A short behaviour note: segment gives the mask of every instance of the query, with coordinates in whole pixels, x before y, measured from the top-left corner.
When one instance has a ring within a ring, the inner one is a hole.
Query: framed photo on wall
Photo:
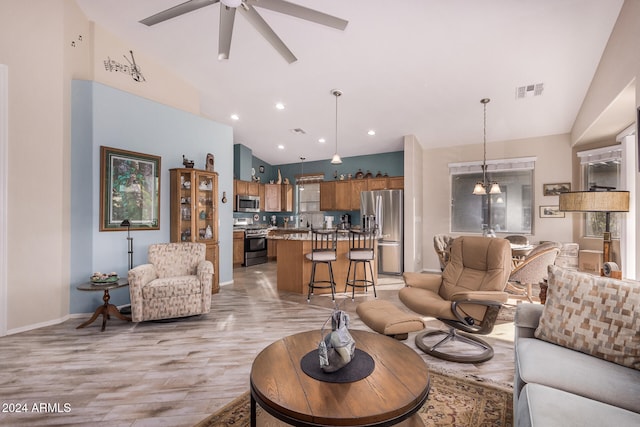
[[[160,177],[161,157],[157,156],[101,146],[100,183],[100,231],[108,231],[123,230],[122,223],[125,219],[130,221],[130,230],[158,230],[160,226]]]
[[[559,206],[557,205],[547,205],[545,206],[540,206],[539,208],[539,212],[540,218],[565,218],[565,212],[561,211],[559,211]]]
[[[571,183],[552,183],[548,184],[543,184],[543,196],[553,196],[561,194],[559,193],[570,192],[571,190]]]

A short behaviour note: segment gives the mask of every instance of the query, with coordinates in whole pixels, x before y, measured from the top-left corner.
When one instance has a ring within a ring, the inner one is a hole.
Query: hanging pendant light
[[[488,190],[489,194],[501,194],[501,190],[499,185],[496,181],[487,182],[486,175],[487,166],[486,161],[486,109],[487,105],[491,100],[488,98],[484,98],[479,101],[483,104],[484,113],[483,132],[483,161],[482,168],[483,174],[482,181],[478,181],[475,185],[473,191],[473,195],[486,195]]]
[[[335,96],[336,102],[336,106],[335,110],[336,114],[335,125],[335,152],[331,160],[331,164],[341,164],[342,161],[338,153],[338,99],[342,94],[342,90],[334,89],[330,92]]]
[[[301,183],[299,187],[299,191],[303,191],[304,189],[304,174],[303,163],[306,158],[301,156],[300,158],[301,162],[301,170],[300,181]]]

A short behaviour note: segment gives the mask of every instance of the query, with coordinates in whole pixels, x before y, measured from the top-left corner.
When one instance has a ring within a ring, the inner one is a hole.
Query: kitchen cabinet
[[[281,205],[282,201],[281,194],[280,184],[265,184],[265,192],[264,211],[271,212],[279,212],[281,209]]]
[[[368,190],[368,180],[350,180],[351,185],[350,194],[350,210],[357,211],[355,210],[360,210],[360,192]]]
[[[371,178],[367,180],[368,189],[369,191],[376,190],[380,190],[387,189],[388,187],[388,181],[387,177],[381,177],[379,178]]]
[[[218,173],[190,168],[176,168],[170,170],[170,242],[197,242],[206,244],[206,259],[212,262],[214,267],[214,272],[212,288],[212,293],[217,293],[219,289],[219,250],[218,243],[219,239],[218,222]]]
[[[264,184],[264,191],[265,194],[264,199],[264,211],[271,212],[293,212],[293,186],[290,184]]]
[[[281,211],[288,212],[293,212],[293,185],[289,184],[281,184]]]
[[[240,180],[234,180],[234,195],[247,195],[248,193],[248,186],[249,182]]]
[[[259,182],[247,182],[247,193],[244,193],[251,196],[259,196],[259,192],[260,186]]]
[[[351,210],[351,181],[335,181],[335,210]]]
[[[404,189],[404,178],[403,176],[399,176],[397,177],[389,177],[388,180],[388,189]]]
[[[260,205],[260,209],[261,211],[265,211],[265,184],[259,184],[259,191]]]
[[[244,238],[245,234],[244,231],[233,231],[233,267],[241,266],[244,261]]]
[[[320,183],[320,211],[334,211],[336,203],[335,201],[336,197],[336,181],[324,181]]]
[[[277,259],[277,247],[278,239],[268,239],[267,242],[267,257],[270,259]]]

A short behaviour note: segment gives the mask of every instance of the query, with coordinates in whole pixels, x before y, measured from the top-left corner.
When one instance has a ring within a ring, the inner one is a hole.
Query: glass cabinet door
[[[193,202],[191,194],[192,194],[191,187],[193,184],[191,181],[191,173],[187,172],[179,173],[180,185],[179,183],[180,193],[180,237],[181,241],[191,241],[193,233],[192,226],[192,204]]]
[[[215,217],[214,190],[215,183],[213,177],[209,174],[195,172],[195,177],[196,185],[194,194],[196,198],[194,214],[196,217],[194,223],[197,230],[197,238],[193,240],[205,243],[206,241],[217,240],[215,233],[216,228],[214,222]]]

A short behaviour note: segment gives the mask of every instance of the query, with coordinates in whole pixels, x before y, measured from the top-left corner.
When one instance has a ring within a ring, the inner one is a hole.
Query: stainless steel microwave
[[[256,196],[242,195],[237,195],[237,201],[236,208],[237,212],[260,212],[260,197]]]

